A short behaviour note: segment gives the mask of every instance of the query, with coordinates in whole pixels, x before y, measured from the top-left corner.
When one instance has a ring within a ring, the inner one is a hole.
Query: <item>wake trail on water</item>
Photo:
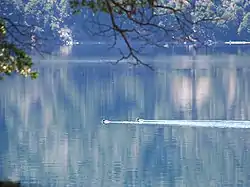
[[[114,124],[118,124],[137,125],[157,125],[170,126],[175,127],[173,126],[186,127],[198,127],[217,128],[227,128],[246,129],[250,129],[250,121],[245,121],[225,120],[152,120],[136,119],[136,121],[116,121],[106,120],[102,120],[102,124],[105,125]]]

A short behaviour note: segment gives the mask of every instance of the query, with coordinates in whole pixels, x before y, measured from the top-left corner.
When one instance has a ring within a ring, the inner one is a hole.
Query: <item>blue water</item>
[[[157,70],[153,71],[143,67],[130,67],[124,64],[114,66],[106,63],[71,62],[67,60],[41,64],[37,66],[41,76],[36,80],[32,81],[17,77],[12,77],[1,82],[0,107],[0,179],[20,180],[25,184],[40,184],[44,186],[85,186],[89,187],[146,186],[188,186],[192,187],[209,186],[250,186],[249,172],[250,168],[250,129],[223,129],[192,127],[129,126],[121,125],[102,126],[100,122],[103,118],[115,120],[133,120],[137,117],[148,119],[203,120],[250,120],[250,81],[249,56],[230,56],[200,56],[196,57],[184,56],[167,57],[159,56],[148,61],[154,64]]]

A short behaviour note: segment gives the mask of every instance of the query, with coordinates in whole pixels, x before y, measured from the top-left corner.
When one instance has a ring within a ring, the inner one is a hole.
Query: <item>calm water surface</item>
[[[163,186],[184,187],[233,187],[250,186],[250,130],[205,128],[134,126],[119,125],[101,126],[100,121],[104,118],[116,120],[133,120],[137,117],[148,119],[221,119],[250,120],[250,69],[249,56],[200,56],[196,57],[180,56],[173,57],[155,57],[151,62],[155,64],[156,70],[152,71],[146,68],[132,68],[121,64],[116,66],[94,63],[74,63],[69,61],[56,63],[45,63],[39,66],[40,76],[37,80],[32,81],[17,77],[13,77],[1,82],[0,103],[0,179],[7,179],[20,180],[24,183],[40,184],[44,186],[65,186],[108,187],[150,186],[157,187]]]

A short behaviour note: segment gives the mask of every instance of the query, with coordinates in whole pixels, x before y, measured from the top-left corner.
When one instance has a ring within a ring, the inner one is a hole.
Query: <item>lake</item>
[[[113,65],[92,60],[82,60],[72,61],[67,59],[55,60],[43,60],[37,67],[40,73],[39,79],[33,81],[18,77],[11,77],[1,82],[0,105],[0,179],[20,180],[24,184],[38,184],[45,186],[130,187],[134,186],[153,187],[167,186],[182,187],[218,187],[222,186],[233,187],[250,186],[250,129],[177,127],[118,125],[103,126],[100,122],[103,118],[113,120],[133,120],[137,117],[148,119],[167,119],[246,120],[250,120],[250,64],[248,55],[222,55],[201,55],[195,56],[183,55],[169,56],[157,55],[147,61],[155,66],[154,71],[144,67],[131,67],[124,63]]]

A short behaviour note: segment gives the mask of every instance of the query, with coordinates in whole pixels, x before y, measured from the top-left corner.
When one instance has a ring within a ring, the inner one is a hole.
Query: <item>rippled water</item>
[[[221,129],[194,127],[172,127],[117,125],[102,126],[100,122],[102,118],[117,120],[133,120],[137,117],[148,119],[159,119],[194,120],[198,119],[215,120],[250,120],[250,80],[249,57],[239,56],[201,56],[194,59],[187,56],[177,56],[172,58],[163,58],[154,60],[156,71],[152,71],[146,68],[130,68],[125,65],[112,66],[107,64],[89,63],[53,63],[39,66],[40,76],[37,80],[32,81],[14,77],[1,82],[0,102],[1,106],[0,119],[0,179],[7,179],[20,180],[25,184],[31,183],[46,186],[86,186],[90,187],[147,186],[167,186],[196,187],[207,186],[211,187],[228,186],[250,186],[250,152],[250,129]]]

